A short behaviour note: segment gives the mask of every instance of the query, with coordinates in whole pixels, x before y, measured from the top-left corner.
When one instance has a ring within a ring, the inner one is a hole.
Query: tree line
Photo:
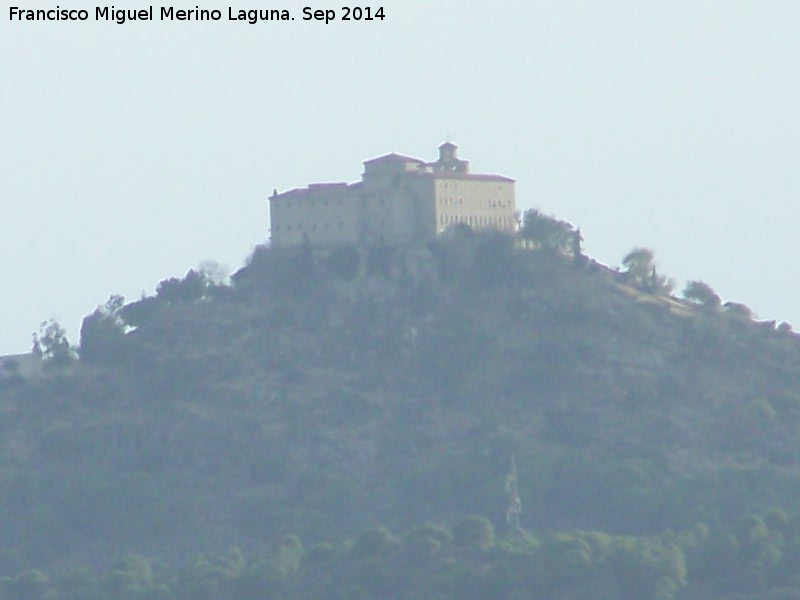
[[[514,528],[498,535],[489,519],[468,515],[450,528],[425,523],[398,537],[384,527],[374,527],[338,544],[316,543],[306,546],[296,535],[283,535],[265,554],[249,558],[236,546],[224,554],[200,554],[179,564],[160,563],[139,555],[125,555],[105,569],[82,567],[51,578],[38,569],[0,578],[0,597],[9,600],[252,600],[267,598],[294,600],[353,600],[377,598],[418,599],[458,598],[462,599],[577,598],[629,598],[648,600],[740,598],[744,600],[800,600],[800,520],[776,508],[763,515],[747,515],[726,527],[713,530],[702,524],[685,531],[642,537],[615,535],[595,531],[537,534]]]

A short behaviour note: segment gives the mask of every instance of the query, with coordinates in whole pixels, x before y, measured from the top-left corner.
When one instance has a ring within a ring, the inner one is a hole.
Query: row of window
[[[472,215],[446,215],[442,214],[439,218],[439,224],[442,226],[459,223],[466,224],[474,227],[491,226],[504,228],[513,226],[513,219],[505,217],[492,217]],[[272,228],[273,232],[285,231],[290,232],[294,230],[303,232],[308,231],[316,231],[319,229],[329,230],[333,228],[343,230],[344,226],[342,221],[332,224],[327,221],[323,224],[311,223],[308,224],[301,222],[294,225],[288,224],[282,227],[280,224],[275,224]],[[382,219],[379,224],[383,228],[385,224]]]
[[[317,223],[306,224],[301,222],[294,227],[297,231],[316,231],[318,227]],[[330,222],[326,222],[318,228],[328,230],[332,228],[332,227]],[[282,230],[280,224],[275,224],[272,228],[272,230],[277,232]],[[293,231],[293,224],[288,224],[282,229],[286,231]],[[339,221],[336,226],[339,230],[343,230],[343,222]]]
[[[322,199],[304,199],[296,200],[288,199],[281,203],[277,200],[273,200],[273,208],[277,209],[280,208],[301,208],[314,207],[318,204],[321,206],[327,206],[331,205],[340,206],[344,205],[344,199],[340,198],[333,200],[326,198]]]
[[[500,217],[502,218],[471,215],[446,215],[442,214],[439,219],[439,225],[444,226],[457,223],[466,224],[475,227],[488,226],[492,226],[504,228],[513,226],[513,222],[512,218]]]
[[[457,182],[452,182],[451,186],[453,190],[458,190],[460,186]],[[442,184],[442,188],[444,189],[448,189],[448,182],[443,182]],[[497,185],[496,188],[497,191],[501,191],[503,186]],[[467,183],[468,187],[470,187],[474,184],[468,184]]]
[[[485,199],[485,205],[491,207],[495,208],[500,207],[500,208],[510,206],[510,202],[506,202],[501,199]],[[462,197],[457,198],[450,197],[445,198],[440,198],[439,203],[441,205],[463,205],[464,201]]]

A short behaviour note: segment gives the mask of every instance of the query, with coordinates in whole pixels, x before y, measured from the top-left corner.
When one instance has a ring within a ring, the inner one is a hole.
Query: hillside
[[[508,474],[513,455],[522,505],[521,527],[533,536],[588,530],[653,539],[667,531],[727,528],[749,514],[800,514],[800,340],[789,328],[754,322],[735,305],[722,309],[674,297],[632,277],[544,243],[520,244],[509,236],[460,230],[429,245],[329,252],[258,249],[229,285],[217,285],[197,273],[161,284],[157,295],[124,305],[117,300],[86,320],[79,363],[50,368],[42,379],[5,378],[0,393],[0,574],[12,575],[36,566],[58,574],[85,563],[103,568],[132,553],[175,564],[199,552],[224,553],[234,545],[250,556],[268,553],[284,535],[297,536],[305,546],[343,540],[380,525],[400,534],[428,521],[451,529],[470,515],[485,515],[499,536],[518,534],[506,524]],[[308,579],[296,584],[299,597],[316,597]]]

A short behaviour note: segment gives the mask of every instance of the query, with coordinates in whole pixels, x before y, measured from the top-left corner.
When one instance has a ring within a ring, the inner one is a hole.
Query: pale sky
[[[475,171],[499,173],[517,178],[517,208],[535,207],[581,226],[589,255],[614,266],[634,245],[653,248],[663,271],[683,286],[688,279],[704,279],[724,298],[749,304],[761,318],[800,322],[800,287],[796,247],[800,168],[800,4],[794,0],[542,1],[476,2],[397,0],[384,5],[384,21],[319,23],[302,21],[302,2],[269,3],[269,7],[291,9],[296,21],[250,24],[227,21],[227,7],[251,9],[261,4],[199,4],[224,10],[222,22],[10,22],[8,3],[0,17],[0,245],[6,272],[0,307],[0,354],[27,351],[40,320],[57,317],[77,344],[81,319],[115,292],[131,300],[208,259],[238,269],[252,248],[268,236],[267,198],[274,186],[283,190],[316,181],[357,181],[365,159],[393,151],[431,159],[448,134]],[[63,7],[88,9],[93,15],[95,5],[78,2]],[[56,3],[25,3],[25,8],[55,8]]]

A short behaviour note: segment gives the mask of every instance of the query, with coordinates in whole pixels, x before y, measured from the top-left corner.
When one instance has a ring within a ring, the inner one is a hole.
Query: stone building
[[[365,161],[361,181],[354,183],[321,183],[280,193],[276,189],[270,199],[271,241],[273,245],[299,245],[306,237],[312,245],[396,243],[430,239],[455,224],[462,223],[476,229],[490,228],[513,231],[516,227],[514,180],[500,175],[471,173],[468,161],[457,158],[457,145],[447,142],[440,146],[438,160],[431,162],[394,153]]]

